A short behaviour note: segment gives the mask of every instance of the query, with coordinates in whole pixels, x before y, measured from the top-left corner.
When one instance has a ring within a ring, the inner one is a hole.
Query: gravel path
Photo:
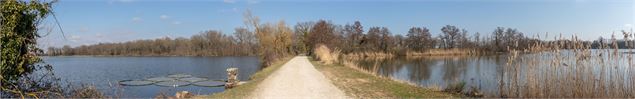
[[[266,78],[263,82],[259,84],[255,91],[252,93],[251,98],[294,98],[292,99],[301,98],[308,98],[312,99],[317,98],[332,99],[347,98],[342,90],[339,89],[330,82],[321,72],[317,71],[314,67],[309,61],[306,56],[296,56],[276,71]]]

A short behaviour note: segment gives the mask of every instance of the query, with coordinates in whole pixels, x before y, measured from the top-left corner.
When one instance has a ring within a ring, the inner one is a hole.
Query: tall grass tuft
[[[326,46],[322,44],[318,44],[315,50],[314,49],[315,53],[317,59],[324,64],[331,64],[337,62],[338,62],[340,54],[341,54],[341,50],[337,49],[336,49],[332,51]]]

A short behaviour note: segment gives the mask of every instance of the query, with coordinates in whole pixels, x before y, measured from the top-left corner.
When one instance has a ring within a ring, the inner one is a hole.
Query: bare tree
[[[363,27],[359,21],[355,21],[353,25],[348,24],[344,26],[344,36],[347,40],[346,44],[347,42],[348,47],[351,47],[347,52],[354,50],[359,49],[361,40],[362,39],[364,34],[363,33]]]
[[[432,44],[431,35],[429,31],[426,27],[414,27],[410,28],[407,35],[407,46],[412,50],[418,51],[422,51],[433,46]]]
[[[493,39],[494,43],[494,47],[497,48],[494,50],[499,51],[501,51],[505,49],[504,47],[503,49],[503,39],[502,41],[504,34],[504,30],[506,29],[502,27],[498,27],[492,32],[493,36],[494,40]]]
[[[445,25],[441,30],[443,33],[441,37],[441,39],[443,42],[445,46],[445,48],[453,48],[457,47],[457,41],[459,41],[462,33],[461,32],[457,27],[449,25]]]
[[[370,27],[368,33],[367,31],[367,35],[365,37],[365,48],[366,50],[370,50],[375,51],[380,49],[376,49],[380,46],[381,42],[380,43],[381,37],[381,28],[379,27]]]
[[[324,44],[330,48],[333,48],[333,43],[332,41],[334,37],[335,39],[334,29],[333,25],[330,23],[324,20],[319,20],[311,29],[307,39],[308,41],[307,45],[309,45],[311,51],[317,44]]]
[[[388,52],[388,48],[391,47],[392,42],[391,37],[391,32],[387,29],[389,28],[383,27],[382,27],[380,31],[381,38],[380,41],[380,46],[379,46],[383,52]]]
[[[309,47],[307,44],[308,42],[307,37],[308,39],[308,35],[311,29],[315,23],[313,22],[299,22],[301,23],[297,23],[294,27],[294,34],[293,38],[294,42],[293,42],[295,47],[294,48],[296,49],[297,53],[307,53]]]

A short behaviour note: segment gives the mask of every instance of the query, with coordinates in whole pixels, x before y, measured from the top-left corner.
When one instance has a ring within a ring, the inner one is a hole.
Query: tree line
[[[235,35],[227,35],[219,31],[213,30],[205,31],[187,38],[180,37],[176,38],[165,37],[156,39],[140,40],[136,40],[127,42],[115,43],[102,43],[91,45],[84,45],[73,48],[67,45],[60,48],[49,47],[47,50],[47,55],[119,55],[142,56],[224,56],[237,55],[242,56],[251,55],[255,55],[254,51],[255,41],[255,36],[245,28],[236,28],[234,34]]]
[[[470,34],[466,29],[462,29],[456,26],[448,25],[444,26],[438,36],[433,36],[427,27],[411,27],[406,35],[394,34],[386,27],[370,27],[366,33],[360,21],[356,21],[352,24],[341,25],[337,25],[325,20],[319,20],[315,22],[300,22],[290,28],[282,21],[276,24],[261,24],[257,22],[252,22],[252,29],[242,28],[236,28],[233,35],[228,35],[215,30],[206,31],[188,38],[179,37],[174,39],[167,37],[148,40],[140,40],[118,43],[101,43],[93,45],[84,45],[76,47],[65,46],[60,48],[49,47],[47,51],[47,55],[146,55],[150,56],[155,55],[200,56],[243,56],[258,55],[258,50],[269,50],[258,47],[275,46],[285,46],[274,49],[279,52],[284,51],[291,54],[310,53],[316,44],[323,44],[340,49],[345,53],[360,52],[375,52],[396,53],[406,51],[423,51],[431,49],[444,49],[461,48],[480,49],[490,51],[506,51],[508,46],[514,49],[518,49],[527,48],[529,44],[538,39],[529,39],[516,29],[499,27],[494,30],[491,37],[480,37],[480,33]],[[271,42],[261,41],[271,39]],[[281,37],[269,37],[278,35]],[[280,45],[275,43],[283,43]]]
[[[468,49],[487,52],[506,52],[510,50],[521,50],[529,48],[533,45],[540,44],[548,44],[550,41],[541,41],[539,35],[529,37],[519,30],[512,28],[499,27],[495,28],[488,35],[477,32],[470,32],[463,28],[452,25],[444,25],[436,36],[431,33],[429,28],[424,26],[418,27],[411,27],[405,35],[397,33],[393,33],[386,27],[371,26],[366,31],[360,21],[355,21],[351,24],[340,25],[334,24],[329,21],[323,20],[304,22],[300,22],[289,28],[284,21],[274,23],[260,23],[258,17],[250,15],[250,13],[245,15],[245,19],[246,27],[240,27],[235,29],[233,34],[225,34],[215,30],[211,30],[202,32],[189,38],[162,38],[146,40],[140,40],[118,43],[101,43],[93,45],[84,45],[77,47],[66,46],[59,48],[50,47],[47,51],[47,55],[118,55],[151,56],[155,55],[166,56],[260,56],[264,59],[272,60],[281,56],[294,55],[303,53],[311,54],[316,45],[323,44],[330,48],[335,48],[340,49],[343,53],[368,52],[374,52],[391,53],[399,55],[407,54],[405,52],[421,52],[433,49]],[[587,41],[585,43],[599,45],[597,40],[593,42]]]

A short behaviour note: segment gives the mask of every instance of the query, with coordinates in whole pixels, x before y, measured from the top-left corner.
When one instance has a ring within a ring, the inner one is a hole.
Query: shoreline
[[[321,72],[335,85],[339,88],[343,90],[348,95],[354,98],[455,98],[466,97],[462,95],[454,93],[444,92],[437,89],[427,88],[407,83],[408,82],[399,81],[389,78],[384,77],[380,77],[360,71],[354,69],[340,64],[334,64],[326,65],[319,63],[316,59],[311,58],[310,60],[312,64],[316,66],[316,69]]]

